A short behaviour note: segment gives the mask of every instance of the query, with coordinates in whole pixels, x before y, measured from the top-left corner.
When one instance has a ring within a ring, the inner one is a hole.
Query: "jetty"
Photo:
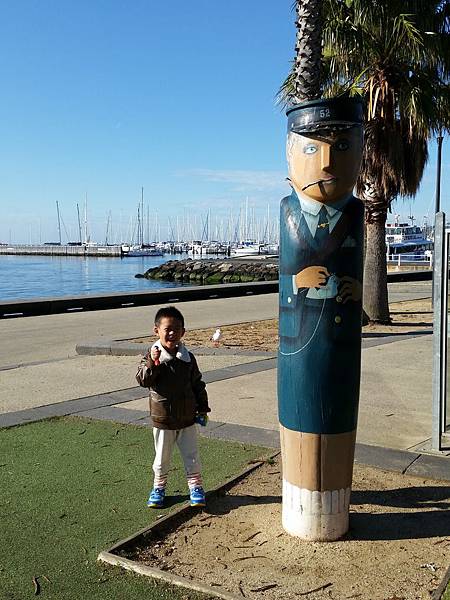
[[[208,260],[204,259],[198,260],[189,258],[184,260],[171,260],[159,266],[149,269],[143,274],[137,274],[136,277],[142,277],[152,279],[190,283],[196,285],[204,284],[208,285],[242,283],[278,280],[278,257],[251,258],[240,259]]]
[[[53,244],[31,245],[7,244],[2,244],[0,247],[0,255],[34,255],[57,256],[98,257],[121,257],[123,254],[122,245],[86,245],[82,244],[72,245]]]

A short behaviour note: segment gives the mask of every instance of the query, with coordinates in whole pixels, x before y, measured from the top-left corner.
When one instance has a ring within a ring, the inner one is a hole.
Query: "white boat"
[[[253,241],[245,241],[231,248],[231,256],[244,256],[259,255],[261,252],[261,244],[257,243]]]
[[[154,247],[136,246],[128,246],[127,250],[127,246],[123,245],[122,247],[123,257],[159,257],[164,256],[163,252],[159,250]]]
[[[433,242],[426,237],[426,233],[418,226],[410,225],[407,223],[396,223],[392,224],[386,224],[385,236],[386,246],[387,260],[397,262],[399,257],[404,261],[408,261],[427,262],[431,259],[433,250]]]

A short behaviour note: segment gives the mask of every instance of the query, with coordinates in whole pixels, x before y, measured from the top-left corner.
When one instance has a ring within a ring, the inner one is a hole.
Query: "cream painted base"
[[[348,531],[349,519],[349,505],[351,488],[319,492],[298,487],[283,479],[282,525],[285,530],[290,534],[306,540],[317,541],[331,541],[339,539]]]

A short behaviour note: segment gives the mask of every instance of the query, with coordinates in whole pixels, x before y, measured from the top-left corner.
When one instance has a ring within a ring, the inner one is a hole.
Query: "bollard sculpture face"
[[[363,143],[361,127],[354,127],[345,131],[339,132],[329,132],[325,131],[314,134],[301,134],[292,132],[288,134],[287,147],[287,156],[289,172],[289,178],[296,192],[304,195],[316,201],[326,204],[332,204],[351,195],[359,172],[362,155]]]
[[[278,363],[278,396],[283,462],[283,525],[289,533],[311,540],[332,540],[341,537],[348,529],[348,507],[351,485],[359,392],[361,337],[363,225],[363,205],[352,193],[359,171],[362,153],[362,104],[355,100],[340,98],[306,102],[288,111],[287,157],[292,194],[282,200],[280,226],[280,314],[279,323],[280,345]]]

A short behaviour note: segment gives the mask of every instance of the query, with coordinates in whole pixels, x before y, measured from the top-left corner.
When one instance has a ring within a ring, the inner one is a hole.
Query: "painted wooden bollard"
[[[363,147],[362,124],[363,108],[360,101],[343,97],[305,102],[288,109],[287,159],[292,193],[281,201],[280,246],[280,291],[278,383],[279,414],[283,468],[283,498],[282,517],[284,529],[291,534],[308,540],[336,540],[347,532],[358,406],[360,374],[363,250],[363,205],[352,193],[359,171]]]

